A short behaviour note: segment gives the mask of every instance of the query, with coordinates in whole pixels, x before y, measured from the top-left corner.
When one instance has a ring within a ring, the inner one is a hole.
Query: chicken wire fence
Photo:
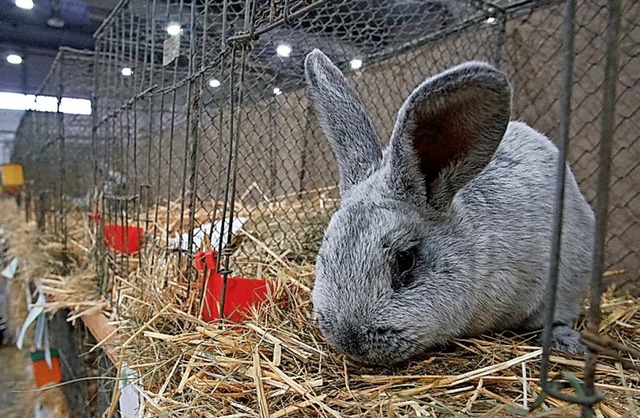
[[[488,60],[506,71],[515,86],[514,115],[556,139],[561,113],[558,99],[563,65],[563,1],[382,1],[372,5],[365,1],[335,2],[277,2],[233,0],[204,2],[124,1],[96,34],[96,53],[102,58],[97,71],[96,142],[104,146],[103,165],[127,179],[121,193],[138,203],[128,208],[132,219],[144,213],[144,221],[153,225],[153,243],[195,251],[191,230],[210,232],[209,224],[215,219],[245,218],[260,243],[247,239],[237,250],[248,261],[266,262],[270,253],[297,261],[311,261],[336,200],[337,167],[309,106],[303,86],[302,60],[307,52],[316,47],[326,52],[345,72],[363,99],[382,138],[388,138],[401,102],[423,78],[468,59]],[[607,268],[626,272],[627,279],[636,281],[640,269],[637,178],[638,174],[638,94],[633,87],[638,80],[638,7],[633,1],[623,1],[620,58],[620,78],[616,103],[616,139],[613,164],[611,221],[607,242]],[[569,160],[589,201],[594,201],[602,98],[607,10],[605,1],[581,0],[576,18],[576,49]],[[185,237],[176,234],[172,218],[177,214]],[[177,35],[166,34],[170,22],[181,26]]]
[[[67,235],[67,213],[74,207],[88,209],[90,202],[90,192],[94,179],[94,164],[92,156],[90,101],[93,89],[94,76],[93,67],[94,54],[88,51],[79,51],[62,47],[57,55],[51,68],[37,93],[36,108],[45,110],[29,110],[21,120],[15,136],[12,152],[12,160],[22,163],[26,174],[27,185],[25,190],[27,210],[33,212],[41,228],[45,229],[66,243]],[[79,98],[84,100],[84,107],[75,103]]]
[[[58,97],[94,91],[92,118],[30,111],[23,120],[14,145],[13,159],[23,162],[34,193],[51,196],[46,206],[54,228],[64,223],[64,197],[88,196],[108,223],[134,224],[146,228],[147,246],[166,251],[166,256],[187,260],[197,251],[214,248],[221,250],[221,273],[257,275],[256,266],[268,266],[273,259],[312,263],[330,215],[337,207],[337,164],[310,108],[304,88],[302,59],[315,47],[326,53],[345,73],[362,98],[382,139],[389,138],[398,108],[413,88],[427,77],[466,60],[485,60],[506,71],[514,87],[513,115],[557,141],[561,136],[560,121],[565,118],[560,97],[565,86],[566,12],[564,1],[498,0],[268,1],[264,0],[142,1],[122,1],[97,32],[95,55],[67,59],[62,51],[43,88]],[[640,5],[633,0],[621,0],[616,93],[612,109],[614,125],[610,188],[609,226],[606,238],[606,267],[622,279],[636,284],[640,270],[640,140],[640,92],[637,87],[640,76]],[[611,12],[606,0],[578,0],[573,23],[573,53],[568,158],[582,189],[592,204],[597,197],[598,152],[604,103],[606,42]],[[231,237],[237,223],[243,224],[242,241]],[[197,273],[188,267],[185,280],[195,280]],[[70,139],[71,126],[78,127],[78,140]]]
[[[14,134],[13,132],[5,131],[0,131],[0,163],[6,163],[10,161],[12,146],[13,146]]]

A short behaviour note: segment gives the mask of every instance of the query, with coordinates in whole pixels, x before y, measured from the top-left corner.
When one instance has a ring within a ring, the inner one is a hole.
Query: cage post
[[[268,179],[269,177],[268,186],[269,197],[271,198],[275,197],[277,173],[275,158],[277,154],[275,137],[277,128],[276,125],[276,97],[275,95],[267,102],[267,109],[269,117],[268,132]]]
[[[99,140],[98,133],[100,118],[99,119],[100,100],[98,94],[101,77],[98,76],[100,43],[102,40],[102,34],[96,40],[96,44],[94,49],[93,64],[94,73],[93,78],[93,85],[91,97],[92,116],[91,143],[92,157],[93,187],[90,197],[90,208],[93,213],[97,213],[101,208],[104,212],[104,199],[102,193],[99,192],[100,188],[98,150],[99,142],[105,142]],[[106,288],[108,281],[108,273],[105,268],[106,256],[106,247],[104,241],[104,232],[101,222],[94,222],[95,234],[95,251],[93,260],[95,264],[98,288],[102,296],[106,298]]]
[[[65,53],[60,53],[57,70],[58,79],[56,117],[57,115],[57,135],[59,154],[59,183],[58,187],[59,211],[58,215],[60,219],[60,229],[63,248],[62,271],[65,275],[68,273],[67,250],[67,244],[68,238],[67,233],[67,223],[65,186],[67,173],[66,167],[67,161],[65,138],[65,116],[62,110],[62,98],[65,93],[64,82],[65,60]]]
[[[226,59],[229,49],[226,44],[227,22],[228,0],[223,0],[223,4],[221,28],[221,50],[218,69],[219,68],[220,75],[224,74]],[[219,97],[216,104],[217,105],[219,129],[221,134],[224,124],[225,109],[224,108],[225,102],[221,94]],[[211,215],[212,220],[216,219],[217,212],[220,210],[218,203],[217,203],[222,192],[222,187],[216,187],[216,204],[214,205],[213,212]],[[221,238],[218,244],[217,269],[216,268],[218,274],[220,270],[220,262]],[[218,147],[218,154],[221,158],[224,153],[224,143],[220,139]],[[221,221],[223,226],[225,213],[223,209]],[[212,240],[213,230],[212,228],[209,239]],[[231,87],[230,92],[232,98],[233,91]],[[207,21],[205,17],[205,28]],[[233,76],[231,75],[230,79],[232,80]],[[220,171],[224,170],[223,166]]]
[[[497,37],[497,43],[495,51],[494,60],[493,64],[498,68],[502,69],[503,56],[506,43],[507,39],[507,16],[506,11],[500,8],[495,8],[498,12],[498,16],[496,17],[497,23],[499,26]]]
[[[543,350],[540,369],[541,375],[541,386],[545,392],[559,399],[569,402],[591,406],[600,400],[601,396],[595,393],[584,397],[570,396],[559,391],[548,378],[549,368],[549,361],[552,339],[552,331],[554,324],[554,320],[560,261],[562,234],[567,152],[570,138],[571,104],[571,98],[573,87],[573,71],[575,51],[575,34],[576,0],[567,0],[563,28],[564,59],[562,73],[562,85],[560,93],[560,122],[559,135],[560,139],[557,166],[557,171],[554,220],[551,245],[551,256],[547,288],[546,314],[542,338]]]
[[[190,52],[188,96],[188,104],[190,111],[187,117],[191,119],[188,124],[191,143],[191,147],[189,161],[191,167],[189,174],[189,212],[188,229],[189,233],[188,238],[188,247],[191,254],[193,252],[195,221],[198,166],[199,134],[199,122],[202,116],[202,107],[201,102],[203,94],[204,73],[201,67],[205,65],[202,59],[200,70],[195,69],[196,55],[196,37],[195,22],[196,18],[195,7],[195,3],[192,3],[190,10],[191,21],[190,30]],[[193,269],[192,262],[187,263],[186,279],[187,283],[187,301],[190,297]],[[197,74],[193,78],[192,74]]]
[[[219,318],[223,319],[225,301],[228,277],[231,272],[229,268],[229,256],[227,252],[222,253],[223,245],[223,236],[225,229],[229,208],[229,204],[233,205],[230,194],[231,178],[234,164],[237,164],[234,158],[233,150],[236,145],[234,139],[234,120],[235,102],[234,97],[235,71],[234,71],[236,59],[236,43],[231,44],[231,63],[230,84],[229,91],[230,95],[229,104],[229,153],[227,159],[225,186],[222,212],[221,225],[218,247],[218,255],[217,270],[222,276],[222,282],[219,313]],[[233,221],[229,219],[229,224]]]
[[[46,192],[40,189],[38,196],[36,207],[36,221],[37,227],[41,232],[45,232],[46,224],[46,211],[45,207],[47,199],[46,198]]]
[[[240,109],[243,99],[243,91],[247,61],[247,53],[254,36],[255,0],[245,0],[243,35],[228,40],[232,43],[232,51],[230,93],[230,104],[229,137],[230,141],[229,158],[227,169],[227,181],[225,187],[225,197],[222,215],[219,245],[220,255],[223,259],[224,266],[221,270],[222,278],[222,283],[219,312],[220,319],[224,319],[224,310],[228,278],[231,273],[230,267],[230,257],[234,249],[231,244],[233,236],[232,224],[233,222],[237,175],[239,142],[241,135],[240,131],[242,116]],[[238,109],[236,126],[234,131],[234,82],[236,54],[238,43],[241,47],[240,68],[237,103]],[[222,251],[222,241],[225,232],[227,236],[227,245]],[[225,224],[228,218],[229,227],[225,230]]]
[[[587,330],[593,334],[598,334],[600,326],[601,304],[601,298],[603,291],[602,279],[605,267],[605,240],[606,236],[609,202],[610,173],[613,137],[615,133],[616,88],[618,80],[618,57],[621,11],[620,0],[608,0],[608,22],[607,29],[603,105],[601,124],[601,133],[599,153],[596,206],[596,225],[590,295],[590,304],[587,316]],[[587,352],[585,363],[585,376],[586,392],[589,397],[597,394],[594,384],[598,355],[596,351],[589,348]],[[590,407],[582,406],[582,418],[589,418],[593,416],[593,412]]]
[[[28,223],[30,222],[30,218],[31,198],[31,186],[26,186],[24,192],[24,204],[25,218],[25,222]]]
[[[307,167],[309,148],[309,136],[312,135],[312,131],[313,109],[310,102],[308,102],[305,111],[305,124],[302,136],[301,155],[300,170],[298,178],[299,183],[298,190],[298,196],[302,197],[305,190],[304,184],[306,180],[307,172]]]

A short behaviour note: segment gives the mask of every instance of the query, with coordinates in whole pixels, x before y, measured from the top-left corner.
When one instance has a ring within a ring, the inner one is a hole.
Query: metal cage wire
[[[34,193],[41,196],[54,230],[64,228],[64,197],[88,196],[107,222],[144,226],[148,245],[165,252],[161,261],[156,252],[141,251],[155,266],[173,259],[189,283],[201,279],[190,263],[195,252],[205,247],[219,250],[219,271],[226,282],[228,274],[258,275],[257,267],[277,257],[294,262],[312,262],[326,224],[338,204],[336,163],[312,113],[304,90],[302,61],[311,48],[323,49],[345,73],[362,98],[383,141],[390,136],[397,110],[408,93],[428,76],[466,60],[487,60],[505,71],[514,85],[513,114],[558,142],[590,203],[606,208],[605,190],[609,191],[609,217],[603,243],[605,268],[618,274],[618,282],[638,283],[640,222],[639,162],[640,98],[637,88],[640,66],[637,44],[640,6],[632,0],[608,1],[602,0],[540,1],[536,0],[364,1],[269,1],[247,0],[159,1],[123,0],[97,31],[95,52],[84,71],[69,64],[54,96],[61,97],[75,87],[93,93],[93,114],[88,125],[67,116],[29,112],[23,120],[13,148],[13,159],[23,161]],[[129,268],[125,255],[107,254],[102,288],[115,302],[120,298],[115,277]],[[610,182],[598,178],[599,168],[609,172],[598,146],[611,139]],[[246,218],[244,240],[234,236],[230,224],[234,217]],[[55,72],[67,62],[63,50],[42,90],[54,86]],[[602,289],[594,279],[593,310]],[[167,34],[169,23],[181,25],[178,35]],[[592,391],[590,399],[571,399],[588,405],[597,400]],[[220,232],[214,240],[213,221],[220,221]],[[81,142],[69,137],[76,127]],[[86,141],[89,137],[91,159],[87,159]],[[189,300],[189,285],[180,297]],[[90,76],[79,83],[80,73]],[[165,287],[166,279],[153,286]],[[613,34],[619,18],[619,34]]]
[[[37,93],[38,101],[49,102],[51,111],[27,111],[20,123],[16,133],[12,151],[12,160],[21,162],[27,175],[28,186],[26,192],[29,202],[33,201],[37,219],[41,227],[51,232],[66,244],[67,238],[67,228],[66,223],[68,211],[73,207],[87,208],[90,203],[89,191],[93,182],[92,174],[94,165],[91,155],[91,138],[92,118],[79,109],[64,113],[67,98],[91,100],[92,96],[93,78],[93,52],[61,48],[49,72]]]

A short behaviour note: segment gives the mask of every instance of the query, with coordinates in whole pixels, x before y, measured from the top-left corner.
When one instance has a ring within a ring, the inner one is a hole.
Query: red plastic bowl
[[[138,252],[144,239],[144,229],[142,228],[132,226],[112,225],[104,225],[104,236],[106,244],[118,252],[125,254],[132,254]]]
[[[250,311],[252,306],[257,306],[266,301],[269,289],[275,284],[271,281],[263,279],[228,277],[227,281],[225,303],[223,315],[227,319],[236,323],[242,322]],[[202,271],[206,264],[207,272],[207,277],[204,295],[204,303],[202,319],[207,322],[213,322],[219,319],[219,308],[218,304],[221,299],[223,280],[222,275],[216,273],[216,251],[208,251],[195,254],[196,268]]]

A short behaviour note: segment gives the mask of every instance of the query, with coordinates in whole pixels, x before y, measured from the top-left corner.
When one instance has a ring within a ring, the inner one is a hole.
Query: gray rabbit
[[[546,137],[521,122],[510,121],[511,87],[505,75],[484,62],[467,62],[426,80],[412,93],[401,108],[388,146],[384,151],[362,103],[339,69],[318,49],[306,56],[305,69],[308,91],[323,130],[337,158],[340,174],[341,209],[331,217],[317,259],[313,299],[314,313],[321,331],[331,345],[359,362],[387,365],[405,361],[453,338],[512,328],[538,329],[542,326],[550,253],[558,150]],[[555,347],[575,354],[585,349],[571,325],[579,313],[590,276],[595,216],[569,171],[566,182],[561,261],[553,339]]]

